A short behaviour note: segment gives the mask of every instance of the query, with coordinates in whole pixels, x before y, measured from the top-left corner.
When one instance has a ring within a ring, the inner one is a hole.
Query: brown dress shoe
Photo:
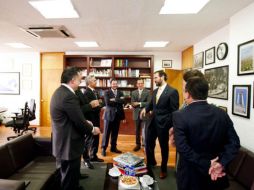
[[[167,177],[167,173],[165,172],[160,172],[160,177],[159,175],[160,179],[165,179]]]
[[[136,147],[132,150],[135,151],[135,152],[139,150],[140,150],[140,145],[136,145]]]

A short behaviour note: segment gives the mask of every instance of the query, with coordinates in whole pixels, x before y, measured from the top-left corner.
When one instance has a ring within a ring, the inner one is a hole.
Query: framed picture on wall
[[[162,60],[162,68],[172,68],[172,60]]]
[[[227,107],[223,106],[217,106],[220,108],[226,112],[227,112]]]
[[[221,66],[223,67],[219,67],[208,69],[206,69],[204,73],[209,85],[208,97],[215,98],[223,99],[227,100],[228,98],[228,66]]]
[[[20,73],[18,72],[0,72],[0,94],[5,95],[16,95],[20,94]]]
[[[245,75],[254,74],[254,40],[252,40],[238,45],[238,67],[237,74],[240,75]]]
[[[247,118],[250,118],[250,95],[251,85],[233,85],[232,108],[232,114]]]
[[[194,68],[197,69],[203,68],[203,63],[204,57],[203,59],[204,55],[204,52],[201,52],[194,55]]]
[[[205,63],[206,65],[210,64],[215,63],[215,47],[213,47],[205,51]]]

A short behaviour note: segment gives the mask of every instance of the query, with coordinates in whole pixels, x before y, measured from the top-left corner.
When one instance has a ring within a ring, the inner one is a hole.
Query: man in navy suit
[[[110,134],[111,136],[111,147],[110,151],[116,153],[122,153],[121,151],[117,149],[117,141],[120,123],[120,121],[125,119],[125,116],[123,108],[125,102],[123,92],[117,89],[118,85],[116,79],[111,79],[110,83],[112,88],[105,92],[104,97],[104,99],[106,107],[104,114],[104,129],[102,142],[101,146],[102,150],[102,156],[106,156],[106,150],[109,142]]]
[[[153,92],[152,98],[148,105],[141,111],[140,116],[142,117],[146,115],[146,113],[152,111],[152,119],[149,126],[147,128],[146,149],[147,165],[151,167],[157,165],[155,158],[154,151],[157,137],[158,137],[161,150],[161,154],[162,158],[161,167],[160,178],[162,179],[166,178],[167,174],[167,166],[169,150],[169,131],[172,126],[172,112],[176,111],[179,107],[179,95],[177,90],[171,87],[166,83],[167,77],[166,73],[162,70],[154,72],[154,81],[158,87]]]
[[[97,127],[93,127],[93,125],[85,120],[81,110],[78,97],[75,94],[75,90],[77,90],[80,83],[82,77],[79,71],[76,67],[72,67],[64,70],[61,77],[61,85],[54,93],[51,99],[50,106],[50,111],[52,126],[53,154],[56,158],[57,164],[60,168],[61,176],[61,190],[79,190],[84,188],[80,187],[79,186],[80,168],[81,154],[83,153],[84,143],[84,134],[92,134],[96,135],[100,133],[100,129]]]
[[[177,167],[177,182],[178,190],[218,190],[225,189],[228,185],[227,177],[225,175],[224,170],[228,164],[236,155],[240,146],[239,139],[234,129],[233,124],[227,113],[218,107],[208,104],[206,100],[208,95],[208,89],[209,89],[207,81],[201,77],[192,77],[188,79],[185,87],[184,98],[188,106],[183,109],[173,113],[173,123],[176,148],[180,155],[179,161]]]

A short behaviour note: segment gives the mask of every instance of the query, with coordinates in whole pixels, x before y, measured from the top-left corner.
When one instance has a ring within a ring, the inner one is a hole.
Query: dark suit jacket
[[[101,105],[99,107],[93,108],[86,114],[86,118],[91,121],[94,125],[95,126],[99,127],[100,125],[100,111],[103,106],[103,104],[99,104]],[[89,104],[92,100],[94,100],[98,99],[98,94],[96,95],[89,87],[85,89],[84,95],[88,101]]]
[[[221,109],[209,104],[205,101],[195,102],[183,109],[173,113],[173,122],[176,147],[180,155],[177,172],[178,186],[179,190],[184,189],[202,190],[207,189],[218,189],[228,185],[227,179],[223,178],[215,182],[211,181],[208,172],[210,165],[210,161],[218,156],[219,156],[219,161],[225,168],[237,153],[240,145],[239,139],[234,129],[233,124],[227,113]]]
[[[172,127],[172,112],[178,110],[179,106],[179,95],[177,90],[173,88],[168,85],[166,85],[166,86],[160,97],[156,105],[156,96],[158,89],[158,88],[153,91],[152,99],[146,107],[146,112],[153,111],[152,117],[153,121],[154,122],[155,122],[157,127],[162,128],[168,128],[168,129]]]
[[[150,91],[144,88],[141,95],[140,100],[139,97],[139,93],[138,89],[133,91],[131,97],[131,102],[141,102],[141,106],[138,106],[134,108],[133,113],[133,118],[134,120],[138,120],[139,118],[140,113],[141,109],[145,107],[150,101],[151,100]]]
[[[89,103],[90,103],[88,99],[83,93],[80,89],[79,89],[75,91],[75,93],[78,97],[80,104],[81,109],[84,115],[87,120],[90,120],[87,116],[89,112],[91,112],[93,108],[92,107]]]
[[[78,97],[66,87],[62,85],[55,91],[51,99],[50,107],[51,121],[52,125],[53,145],[53,154],[57,159],[62,160],[71,160],[76,159],[81,156],[83,152],[84,142],[84,135],[92,133],[92,126],[87,123],[80,108]]]
[[[113,121],[114,120],[116,116],[121,120],[125,119],[125,116],[123,108],[125,102],[123,92],[117,89],[117,96],[115,97],[113,92],[111,89],[110,89],[105,92],[104,97],[106,108],[104,114],[104,119],[109,121]],[[111,101],[109,100],[113,98],[115,98],[115,100],[116,101]]]

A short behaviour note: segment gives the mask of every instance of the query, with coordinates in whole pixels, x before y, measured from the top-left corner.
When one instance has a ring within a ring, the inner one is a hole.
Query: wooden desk
[[[108,174],[109,168],[110,170],[113,166],[113,164],[112,163],[108,163],[107,165],[106,174],[104,186],[104,190],[118,190],[118,178],[113,178],[110,176]],[[157,183],[155,183],[151,186],[152,188],[152,190],[159,190],[159,188]],[[154,178],[153,172],[150,170],[148,170],[148,175],[149,175]]]

